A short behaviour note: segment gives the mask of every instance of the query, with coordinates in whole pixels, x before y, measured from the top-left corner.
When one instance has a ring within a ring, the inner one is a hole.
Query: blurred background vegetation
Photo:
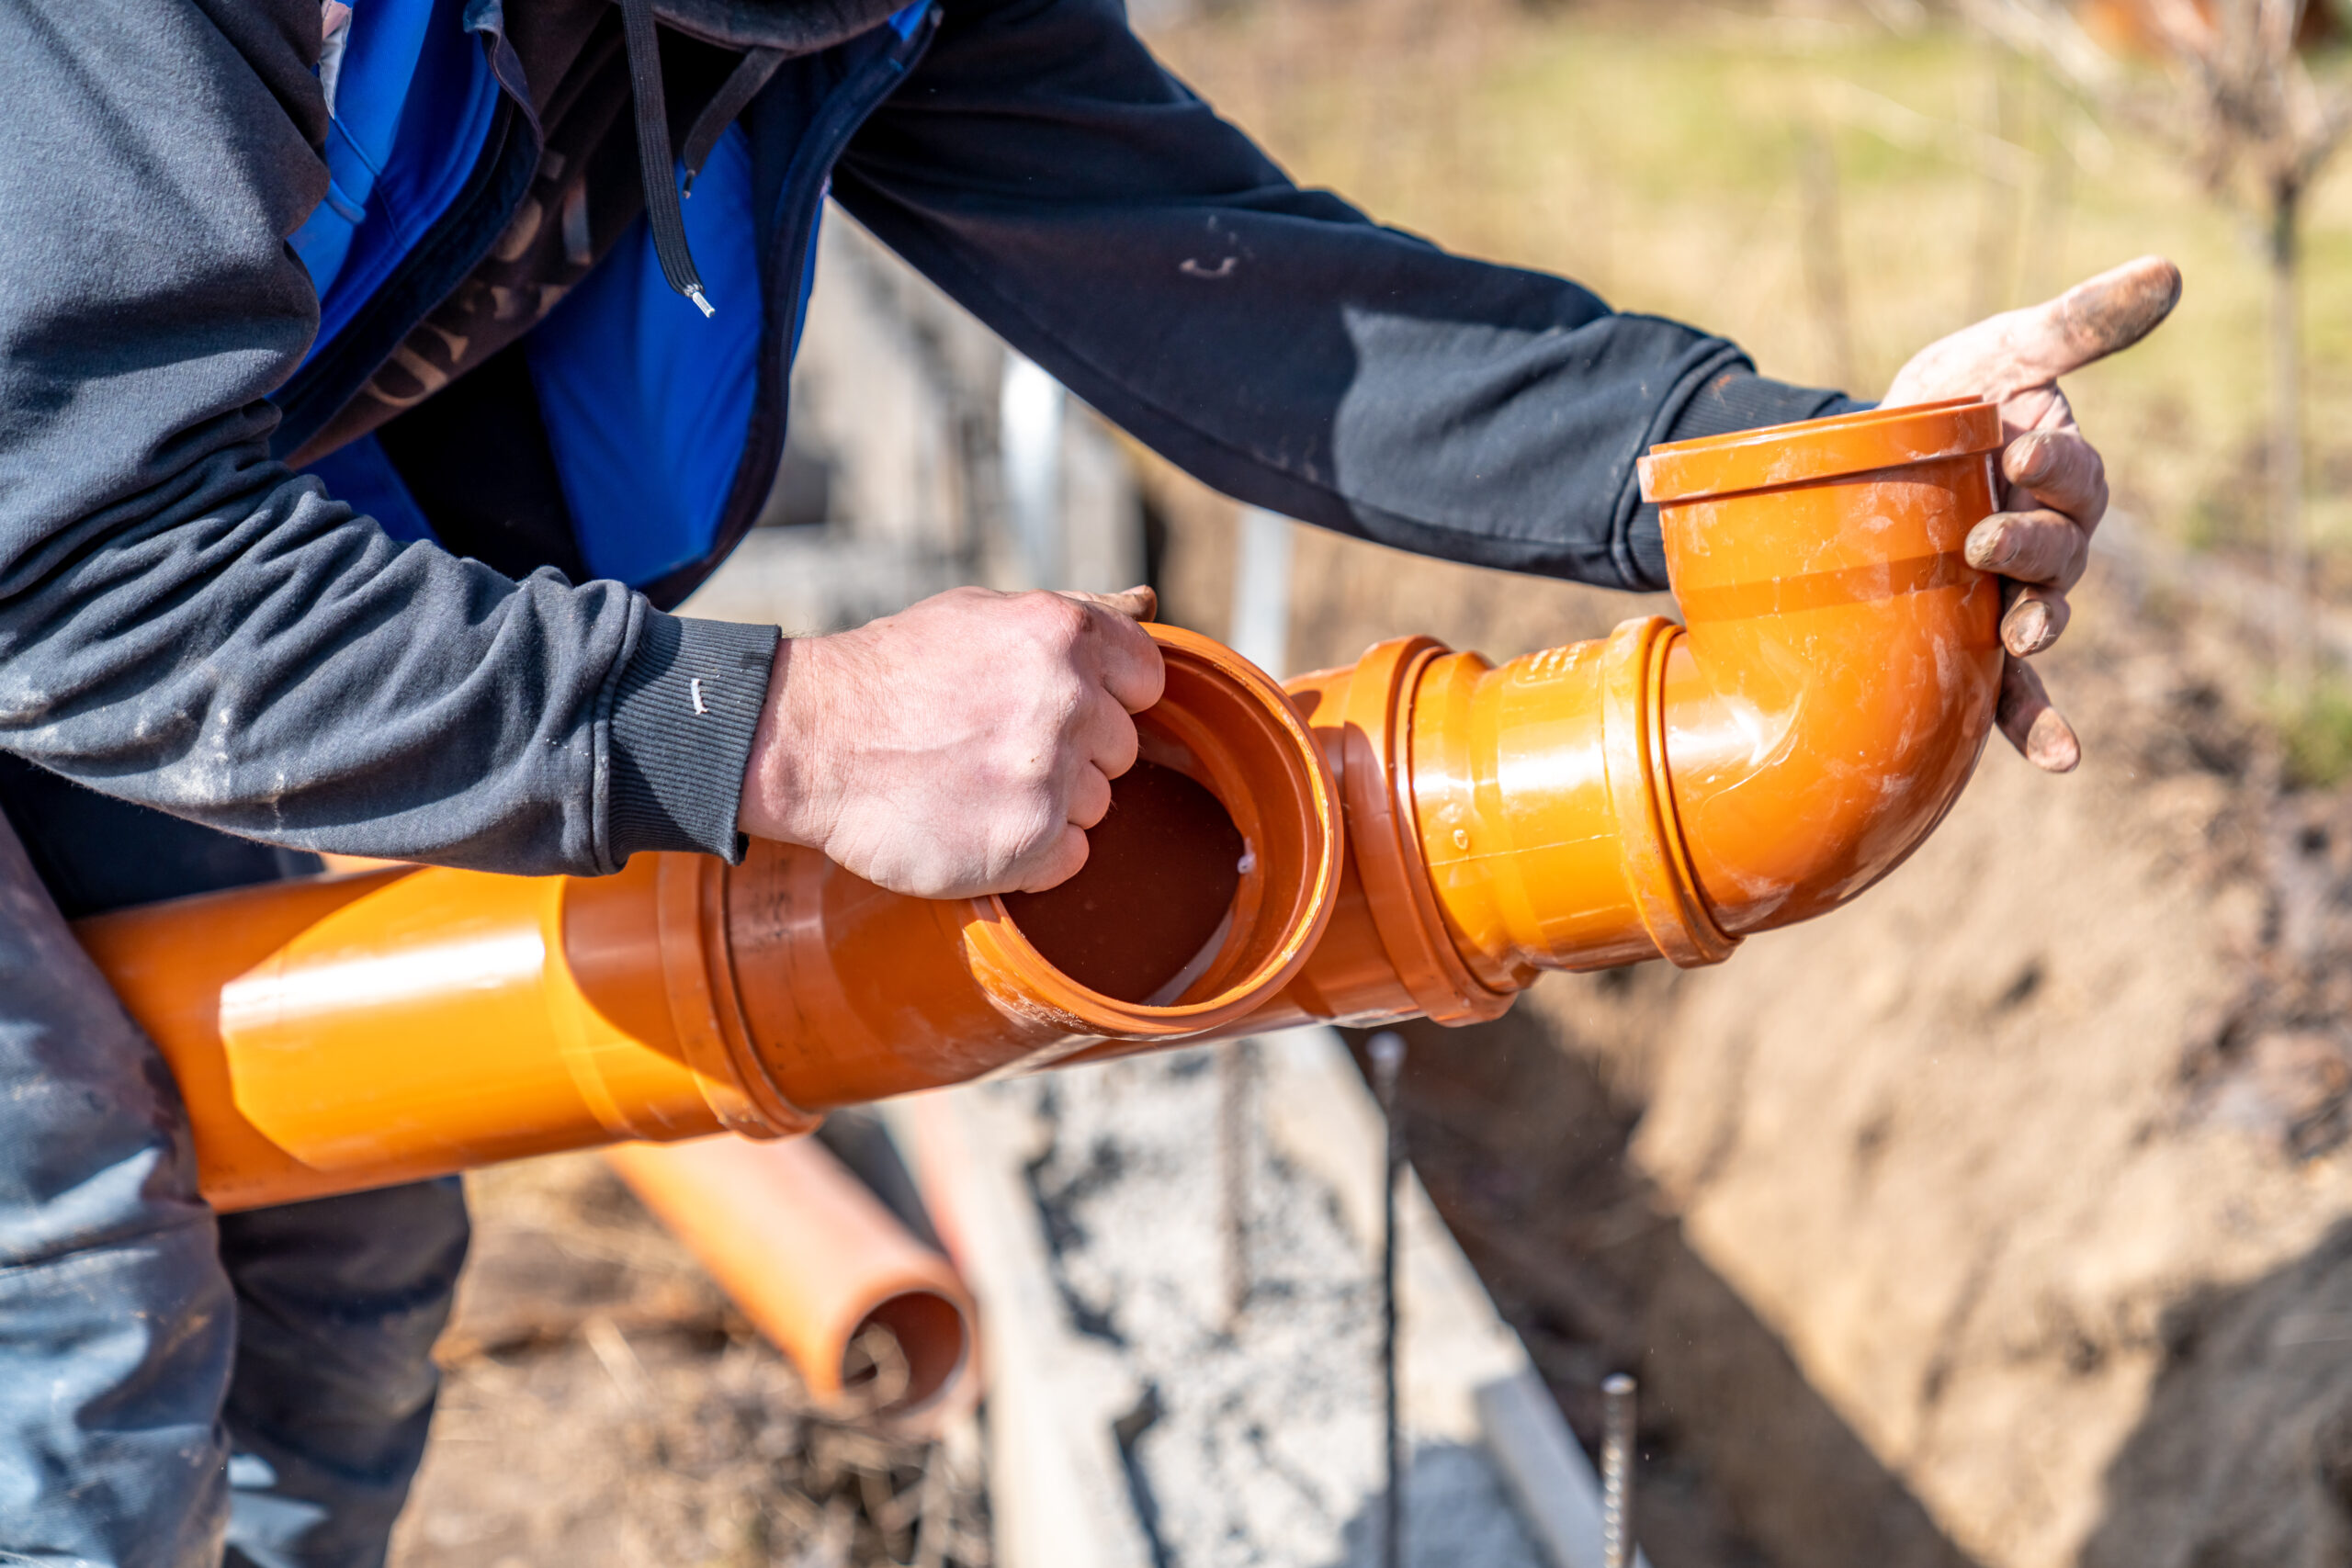
[[[2010,50],[1952,12],[1906,0],[1767,6],[1378,0],[1230,3],[1144,23],[1172,64],[1306,182],[1334,187],[1380,219],[1467,252],[1577,277],[1622,310],[1661,312],[1727,333],[1770,375],[1875,395],[1914,349],[1987,312],[2048,297],[2078,278],[2149,251],[2175,257],[2188,279],[2183,305],[2154,340],[2071,387],[2086,427],[2109,453],[2120,510],[2162,539],[2258,563],[2265,558],[2267,265],[2263,214],[2218,200],[2170,140],[2102,112],[2041,61]],[[2309,525],[2322,592],[2352,591],[2352,162],[2326,169],[2304,202]],[[2345,62],[2332,41],[2309,58],[2324,79]],[[2126,75],[2162,79],[2159,62],[2125,55]]]

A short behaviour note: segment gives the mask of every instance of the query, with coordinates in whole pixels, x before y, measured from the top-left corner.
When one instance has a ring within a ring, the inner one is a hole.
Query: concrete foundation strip
[[[1114,1357],[1069,1329],[1020,1168],[1032,1154],[1027,1119],[967,1088],[912,1097],[887,1108],[894,1131],[911,1153],[935,1218],[981,1304],[993,1510],[1004,1568],[1151,1568],[1149,1548],[1133,1521],[1113,1424],[1142,1393]],[[1600,1483],[1514,1333],[1504,1323],[1416,1177],[1408,1172],[1398,1191],[1403,1400],[1407,1424],[1417,1442],[1454,1442],[1484,1449],[1502,1477],[1523,1526],[1552,1568],[1602,1568]],[[1335,1031],[1312,1027],[1262,1038],[1261,1092],[1267,1137],[1336,1191],[1352,1233],[1377,1250],[1384,1143],[1380,1112]]]

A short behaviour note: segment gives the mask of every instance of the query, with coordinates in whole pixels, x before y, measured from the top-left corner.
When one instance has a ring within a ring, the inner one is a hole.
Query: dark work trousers
[[[455,1179],[219,1217],[198,1197],[194,1149],[177,1091],[155,1048],[127,1015],[72,936],[63,914],[273,878],[307,861],[105,799],[0,757],[0,1564],[66,1568],[366,1568],[378,1563],[424,1448],[436,1382],[428,1350],[444,1324],[469,1235],[461,1190]]]

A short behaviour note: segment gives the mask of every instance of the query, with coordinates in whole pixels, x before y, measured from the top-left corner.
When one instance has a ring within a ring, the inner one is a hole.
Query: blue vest
[[[524,340],[525,357],[582,558],[591,570],[674,604],[724,558],[756,518],[781,462],[788,377],[813,277],[816,232],[831,168],[855,130],[919,59],[936,22],[935,0],[916,0],[881,27],[834,49],[786,62],[713,151],[683,209],[689,241],[718,314],[708,320],[665,285],[643,217]],[[291,453],[326,424],[430,312],[472,272],[507,226],[536,173],[539,140],[496,0],[358,0],[334,90],[326,198],[291,239],[321,297],[321,330],[305,361],[275,398],[284,414],[274,449]],[[333,494],[377,518],[396,538],[432,538],[432,525],[372,434],[311,464]]]

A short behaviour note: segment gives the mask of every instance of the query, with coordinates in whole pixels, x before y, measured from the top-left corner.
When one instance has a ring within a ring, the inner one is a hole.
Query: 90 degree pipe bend
[[[1322,1018],[1360,1024],[1419,1012],[1453,1024],[1495,1016],[1543,970],[1600,968],[1661,956],[1685,967],[1722,961],[1746,934],[1826,913],[1890,872],[1939,823],[1968,779],[1992,726],[2001,671],[1998,584],[1962,558],[1966,533],[1994,510],[1997,412],[1966,400],[1875,412],[1658,447],[1642,463],[1645,494],[1661,503],[1668,566],[1686,624],[1652,616],[1623,623],[1610,637],[1539,651],[1499,666],[1418,637],[1378,644],[1352,666],[1294,678],[1288,690],[1322,743],[1346,800],[1351,864],[1331,928],[1292,987],[1246,1024],[1256,1030]]]
[[[1299,677],[1284,688],[1205,637],[1156,626],[1169,677],[1080,877],[1046,894],[934,903],[885,892],[808,851],[758,843],[741,867],[693,855],[644,855],[610,878],[513,878],[441,869],[393,871],[211,895],[82,921],[81,938],[178,1077],[196,1132],[202,1190],[220,1208],[243,1208],[383,1184],[554,1149],[732,1131],[760,1138],[807,1131],[830,1108],[1010,1071],[1319,1020],[1360,1024],[1424,1014],[1454,1024],[1499,1014],[1542,969],[1721,961],[1746,934],[1826,912],[1887,873],[1927,836],[1963,786],[1989,731],[1999,682],[1998,586],[1961,558],[1967,530],[1995,509],[1996,412],[1969,402],[1890,410],[1657,448],[1642,466],[1687,624],[1654,618],[1498,666],[1417,637],[1377,645],[1352,667]]]
[[[1661,955],[1683,966],[1720,962],[1744,935],[1815,917],[1851,898],[1896,866],[1944,817],[1972,773],[1992,725],[2001,674],[1998,581],[1967,566],[1961,550],[1968,530],[1996,509],[1992,460],[2001,437],[1994,409],[1974,401],[1874,412],[1783,429],[1659,447],[1642,462],[1645,495],[1660,503],[1669,571],[1685,622],[1629,621],[1605,640],[1548,650],[1491,669],[1472,654],[1434,660],[1419,684],[1408,763],[1420,848],[1454,943],[1482,985],[1513,990],[1537,968],[1590,968]]]

